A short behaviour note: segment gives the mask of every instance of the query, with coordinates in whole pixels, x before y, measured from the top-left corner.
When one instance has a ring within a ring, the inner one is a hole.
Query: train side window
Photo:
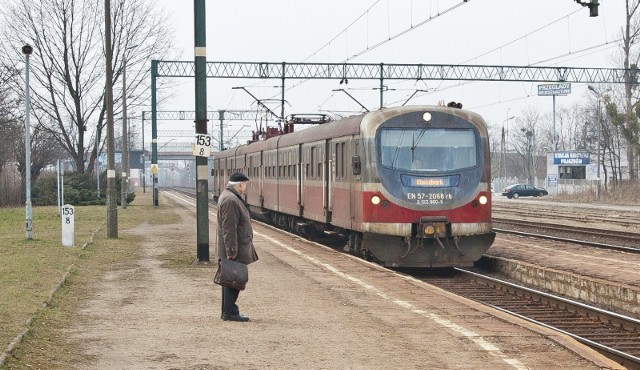
[[[341,143],[341,147],[340,154],[341,152],[340,159],[340,177],[344,179],[345,177],[345,151],[346,147],[345,142],[343,142]]]
[[[335,166],[336,171],[335,172],[335,177],[336,179],[340,179],[340,143],[336,143],[335,146],[334,154]]]
[[[314,173],[315,153],[315,147],[311,147],[311,151],[309,163],[311,166],[308,165],[307,168],[308,171],[307,176],[312,179],[314,178]],[[310,173],[309,171],[310,168]]]

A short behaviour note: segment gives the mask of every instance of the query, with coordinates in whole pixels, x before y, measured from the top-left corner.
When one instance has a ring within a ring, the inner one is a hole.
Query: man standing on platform
[[[225,258],[247,264],[257,261],[258,257],[252,241],[253,233],[249,212],[241,196],[246,192],[248,179],[243,173],[233,173],[230,177],[226,188],[220,195],[218,199],[217,224],[217,259]],[[222,320],[229,321],[249,321],[248,317],[241,315],[236,302],[241,290],[222,286]]]

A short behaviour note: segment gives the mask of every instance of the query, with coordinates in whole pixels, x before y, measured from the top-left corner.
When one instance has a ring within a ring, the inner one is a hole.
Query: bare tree
[[[640,101],[638,95],[638,67],[640,55],[635,49],[637,40],[640,35],[640,23],[638,8],[640,5],[640,0],[625,0],[625,7],[626,11],[625,20],[625,25],[622,31],[622,41],[623,63],[624,68],[632,72],[625,74],[624,97],[624,113],[625,117],[624,122],[620,127],[621,132],[627,143],[627,157],[629,165],[629,179],[637,179],[637,175],[635,162],[639,151],[638,142],[640,135],[640,126],[637,111],[640,107],[637,105]]]
[[[34,48],[31,66],[33,116],[41,129],[52,134],[73,160],[77,171],[81,173],[92,171],[93,163],[102,140],[87,143],[87,132],[94,132],[92,136],[104,139],[103,131],[106,116],[105,97],[103,31],[100,26],[104,21],[104,10],[94,1],[56,0],[18,0],[5,8],[1,42],[7,52],[2,56],[4,63],[18,65],[20,47],[25,43],[31,43]],[[129,71],[128,101],[130,109],[140,105],[148,95],[150,58],[162,59],[169,50],[172,32],[164,15],[158,11],[155,3],[150,0],[117,0],[112,4],[112,14],[114,87],[122,74],[122,62],[125,52]],[[118,114],[123,92],[115,90],[114,108]],[[16,94],[21,94],[20,84],[15,85]]]
[[[540,125],[541,117],[540,112],[532,107],[521,112],[522,114],[516,120],[516,126],[513,131],[512,140],[513,146],[519,158],[516,173],[519,176],[524,176],[533,184],[536,177],[537,169],[535,159],[539,144],[536,143],[536,135],[542,134],[536,131]]]
[[[13,144],[18,138],[20,134],[20,124],[16,115],[18,102],[11,96],[10,91],[7,87],[8,82],[16,76],[18,72],[12,68],[4,66],[0,66],[0,160],[0,194],[3,194],[0,198],[0,206],[6,205],[11,198],[10,194],[13,194],[13,189],[8,189],[6,185],[5,176],[7,163],[15,161],[14,153],[12,152]]]
[[[5,87],[10,80],[15,77],[17,71],[13,71],[8,68],[0,68],[0,132],[3,132],[0,136],[0,174],[2,173],[2,169],[8,160],[13,157],[12,148],[11,144],[16,138],[18,130],[18,123],[15,115],[16,109],[16,102],[11,99],[10,91]]]

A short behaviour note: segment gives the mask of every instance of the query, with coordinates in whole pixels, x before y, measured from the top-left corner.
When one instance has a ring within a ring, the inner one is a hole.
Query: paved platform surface
[[[591,369],[621,367],[564,335],[537,327],[413,279],[319,246],[312,246],[294,236],[279,234],[267,227],[255,225],[255,241],[260,260],[250,266],[250,282],[238,301],[242,313],[252,318],[248,323],[228,322],[220,320],[220,288],[212,283],[215,267],[199,265],[183,269],[164,268],[160,256],[172,248],[165,240],[176,238],[195,244],[195,201],[163,192],[161,202],[172,205],[180,221],[170,226],[145,225],[133,231],[142,237],[143,256],[132,271],[116,271],[104,277],[94,296],[79,314],[83,324],[69,329],[68,335],[87,344],[82,350],[92,359],[91,369],[448,369]],[[211,240],[215,240],[215,212],[210,209]]]

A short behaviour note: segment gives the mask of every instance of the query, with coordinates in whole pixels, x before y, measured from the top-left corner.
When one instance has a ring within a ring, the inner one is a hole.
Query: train
[[[251,179],[244,195],[246,204],[254,216],[286,230],[311,238],[315,235],[338,235],[344,238],[344,250],[392,268],[470,267],[489,249],[495,238],[491,221],[491,167],[487,125],[478,113],[462,109],[461,104],[452,102],[447,105],[407,106],[384,108],[294,131],[290,121],[284,130],[274,131],[258,140],[213,154],[212,189],[214,201],[226,187],[230,174],[241,171]]]

